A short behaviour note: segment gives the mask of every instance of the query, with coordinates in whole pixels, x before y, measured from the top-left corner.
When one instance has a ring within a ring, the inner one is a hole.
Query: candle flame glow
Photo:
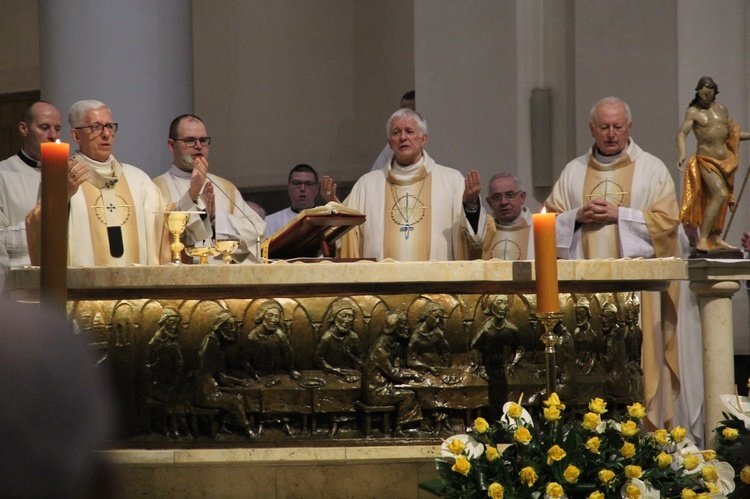
[[[61,139],[56,139],[55,143],[58,144],[62,143],[60,141],[60,140]]]
[[[543,206],[541,212],[543,214],[547,213],[546,212],[546,207]]]

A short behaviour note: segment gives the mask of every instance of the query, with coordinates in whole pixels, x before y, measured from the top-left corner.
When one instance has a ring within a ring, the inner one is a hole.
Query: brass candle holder
[[[556,373],[557,369],[556,358],[556,345],[559,344],[559,338],[554,332],[555,326],[561,322],[564,316],[564,312],[545,312],[537,314],[541,323],[544,325],[545,332],[540,339],[545,344],[546,381],[547,395],[549,396],[556,391]]]

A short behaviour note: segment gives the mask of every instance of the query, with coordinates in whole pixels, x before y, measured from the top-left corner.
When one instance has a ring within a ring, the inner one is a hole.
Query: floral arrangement
[[[482,417],[476,419],[469,435],[455,435],[444,441],[441,450],[442,456],[436,463],[440,478],[422,483],[421,487],[445,498],[542,499],[694,499],[725,498],[735,490],[735,471],[729,463],[717,460],[714,451],[702,451],[686,438],[686,429],[678,427],[670,431],[663,429],[647,434],[640,423],[646,410],[639,402],[627,407],[627,415],[609,414],[606,402],[599,398],[591,400],[584,418],[563,422],[565,406],[554,392],[544,403],[543,420],[540,424],[535,423],[528,412],[518,404],[511,402],[505,404],[501,419],[493,427]],[[513,442],[504,447],[497,444],[502,441]]]
[[[729,497],[741,499],[750,497],[750,405],[747,401],[747,397],[736,396],[724,398],[724,402],[732,413],[722,412],[725,418],[714,431],[717,436],[717,456],[731,464],[735,472],[735,491]],[[736,400],[735,405],[728,405],[728,401],[732,399]],[[750,378],[747,386],[750,388]]]

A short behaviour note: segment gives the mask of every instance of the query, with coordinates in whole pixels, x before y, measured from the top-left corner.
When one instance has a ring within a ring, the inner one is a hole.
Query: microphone
[[[237,211],[245,217],[252,225],[256,232],[256,264],[261,262],[260,245],[261,241],[259,232],[256,225],[252,220],[237,204],[218,184],[212,182],[213,187],[217,189],[227,198]],[[185,155],[181,158],[187,166],[191,166],[201,174],[206,181],[210,180],[206,174],[196,165],[191,156]]]

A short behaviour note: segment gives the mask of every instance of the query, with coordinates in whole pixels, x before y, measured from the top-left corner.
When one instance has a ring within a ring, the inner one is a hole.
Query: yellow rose
[[[632,484],[628,484],[626,488],[625,493],[625,497],[628,499],[639,499],[641,498],[641,494],[639,489],[636,485]]]
[[[495,499],[504,499],[504,488],[500,483],[493,482],[488,489],[488,497]]]
[[[739,434],[738,430],[734,428],[730,428],[726,427],[722,430],[722,436],[727,440],[732,441],[737,439]]]
[[[662,451],[657,457],[656,460],[657,463],[660,468],[664,468],[671,465],[673,460],[671,455],[667,453]]]
[[[718,494],[719,492],[719,490],[716,484],[714,483],[709,483],[705,483],[709,493],[713,495],[714,494]]]
[[[606,485],[607,484],[608,484],[614,480],[616,476],[614,472],[608,469],[603,469],[598,472],[598,477],[600,481]]]
[[[718,474],[716,469],[712,466],[706,465],[701,470],[701,475],[704,481],[714,483],[719,479]]]
[[[640,430],[635,422],[631,420],[621,423],[621,432],[624,436],[629,437],[636,435]]]
[[[683,460],[683,466],[686,470],[691,471],[697,468],[700,463],[700,459],[696,456],[692,454],[688,453]]]
[[[740,473],[740,478],[742,482],[746,484],[750,484],[750,465],[745,465],[742,469]]]
[[[529,466],[527,466],[520,470],[519,475],[522,483],[528,487],[532,487],[538,478],[534,468]]]
[[[523,444],[527,444],[531,441],[532,437],[531,433],[529,431],[526,427],[521,426],[515,431],[514,436],[514,440],[519,443]]]
[[[460,473],[465,476],[468,475],[471,468],[471,464],[465,456],[457,457],[455,462],[451,469],[456,472]]]
[[[658,429],[660,430],[656,430],[653,434],[654,440],[660,445],[665,445],[667,442],[667,437],[669,434],[666,429]]]
[[[634,418],[640,419],[645,417],[646,413],[645,406],[637,402],[632,405],[626,407],[629,415]]]
[[[459,455],[463,452],[465,447],[464,442],[457,438],[453,440],[446,447],[455,455]]]
[[[712,450],[709,449],[702,452],[705,461],[709,461],[715,459],[716,459],[716,452]]]
[[[679,426],[675,428],[670,432],[670,433],[673,440],[678,443],[682,441],[685,437],[687,434],[687,430],[683,427]]]
[[[564,410],[565,409],[565,405],[561,403],[561,402],[557,394],[558,393],[553,392],[551,396],[546,400],[544,401],[544,405],[548,407],[556,407],[560,409],[560,410]]]
[[[588,439],[585,445],[587,449],[589,449],[592,453],[596,454],[600,454],[599,448],[601,443],[599,437],[593,437],[589,439]]]
[[[566,481],[570,483],[576,483],[579,477],[580,473],[580,469],[573,465],[569,465],[564,471],[563,475]]]
[[[546,494],[550,497],[555,499],[559,499],[564,495],[564,491],[561,485],[556,482],[550,482],[546,488]]]
[[[485,457],[489,463],[493,461],[499,457],[499,452],[496,447],[492,446],[487,446],[485,452]]]
[[[701,493],[696,496],[696,499],[712,499],[712,493]]]
[[[509,407],[508,414],[511,418],[516,419],[520,418],[522,415],[522,407],[519,405],[515,403],[511,403]]]
[[[595,491],[590,494],[587,499],[605,499],[604,493],[603,493],[599,491]]]
[[[584,415],[583,423],[582,421],[582,426],[588,430],[595,431],[601,420],[599,415],[593,412],[589,412]]]
[[[625,473],[628,478],[641,478],[642,474],[642,469],[640,466],[634,465],[629,465],[625,467]]]
[[[590,411],[600,415],[606,413],[607,411],[606,407],[607,403],[600,398],[594,398],[589,402],[588,407]]]
[[[562,448],[557,445],[555,445],[549,449],[547,455],[547,464],[550,465],[554,462],[562,460],[566,456],[566,452]]]
[[[561,413],[560,409],[556,406],[551,406],[543,409],[544,416],[546,420],[552,422],[557,420],[561,417]]]
[[[697,495],[693,490],[685,488],[681,491],[681,495],[680,498],[683,499],[696,499]]]
[[[620,454],[624,457],[629,459],[630,458],[634,456],[636,452],[635,445],[629,442],[625,442],[620,450]]]
[[[481,417],[479,417],[475,420],[474,424],[474,428],[475,428],[477,432],[481,434],[486,432],[489,428],[489,425],[485,419]]]

